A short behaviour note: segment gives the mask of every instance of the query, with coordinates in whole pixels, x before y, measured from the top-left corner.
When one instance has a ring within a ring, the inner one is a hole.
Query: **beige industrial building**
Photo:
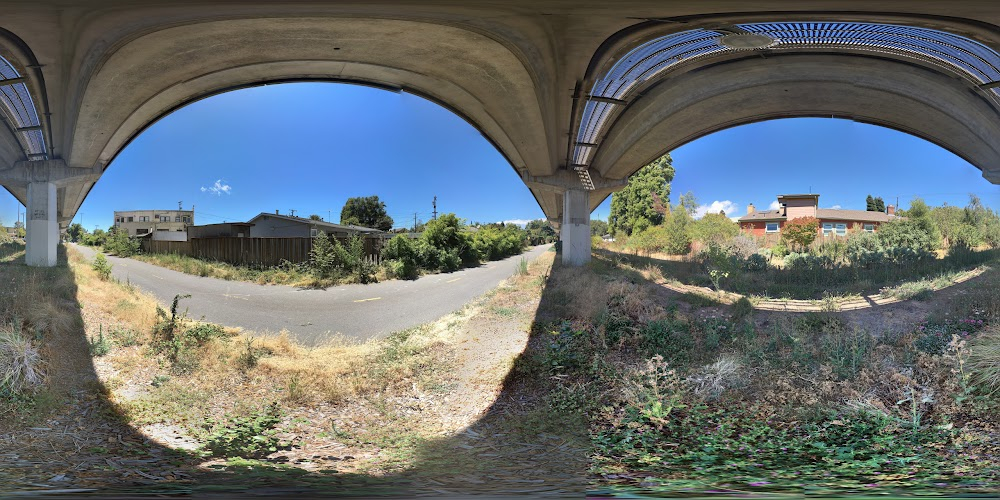
[[[187,227],[194,224],[194,212],[185,210],[136,210],[132,211],[114,211],[115,227],[126,230],[129,236],[143,236],[151,233],[164,232],[179,232],[184,234],[182,241],[187,239],[186,233]]]

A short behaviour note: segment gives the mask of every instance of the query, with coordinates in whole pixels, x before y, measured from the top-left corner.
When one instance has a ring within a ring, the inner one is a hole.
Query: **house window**
[[[872,233],[876,230],[874,224],[866,224],[868,223],[864,224],[863,229],[866,232]]]
[[[312,237],[317,237],[318,235],[318,231],[316,228],[312,228],[310,231],[311,238]]]
[[[768,233],[775,233],[779,231],[779,223],[775,222],[768,222],[770,223],[766,223],[765,231]]]
[[[840,224],[836,224],[836,234],[839,236],[846,236],[847,232],[847,227],[846,223],[838,223]]]
[[[823,223],[822,226],[822,230],[823,236],[828,236],[832,235],[834,227],[834,223]]]

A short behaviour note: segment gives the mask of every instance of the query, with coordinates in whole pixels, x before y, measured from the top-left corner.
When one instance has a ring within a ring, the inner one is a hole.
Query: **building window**
[[[136,234],[147,234],[149,231],[149,229],[136,229]]]
[[[139,218],[139,222],[149,222],[149,216],[140,216]]]
[[[175,218],[175,222],[181,222],[181,218],[180,216],[176,216]]]
[[[187,223],[191,222],[191,220],[190,216],[183,216],[183,222]]]
[[[828,236],[832,235],[834,227],[833,223],[823,223],[822,226],[822,230],[823,236]]]
[[[134,217],[130,216],[128,217],[127,218],[127,222],[134,222]]]
[[[868,223],[864,224],[863,229],[866,232],[872,233],[876,230],[874,224],[866,224]]]
[[[847,232],[847,227],[846,223],[838,223],[840,224],[836,224],[836,234],[839,236],[846,236]]]
[[[779,231],[779,223],[775,222],[769,222],[771,223],[766,223],[765,231],[768,233],[775,233]]]

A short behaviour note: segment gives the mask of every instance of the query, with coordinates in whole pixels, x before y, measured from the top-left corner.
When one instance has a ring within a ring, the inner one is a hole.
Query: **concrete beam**
[[[585,189],[576,171],[560,170],[553,175],[545,176],[532,176],[525,172],[522,172],[521,178],[530,188],[561,193],[567,190]],[[605,178],[595,171],[588,169],[595,190],[601,191],[608,190],[617,190],[623,188],[627,183],[627,178],[619,179],[615,179]]]
[[[70,167],[61,159],[54,160],[26,161],[16,162],[12,168],[0,169],[0,184],[10,187],[26,187],[33,183],[42,182],[52,183],[58,187],[64,187],[71,184],[90,182],[96,182],[100,177],[104,169],[99,166],[88,168],[80,168]]]

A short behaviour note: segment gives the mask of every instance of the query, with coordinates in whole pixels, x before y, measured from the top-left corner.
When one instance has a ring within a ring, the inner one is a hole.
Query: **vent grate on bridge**
[[[926,28],[874,23],[799,22],[795,23],[747,23],[720,30],[698,29],[676,33],[651,40],[628,52],[603,76],[598,79],[586,101],[573,152],[572,163],[582,166],[589,165],[599,142],[614,115],[620,112],[645,84],[659,78],[679,65],[700,59],[750,50],[785,51],[810,49],[889,54],[919,60],[955,73],[982,87],[986,95],[1000,106],[1000,88],[986,85],[1000,81],[1000,54],[979,42],[950,33]],[[736,48],[720,43],[723,37],[742,33],[761,35],[774,41],[761,49]]]
[[[22,77],[12,64],[0,55],[0,109],[3,113],[5,119],[17,137],[24,151],[25,156],[30,160],[39,160],[47,158],[45,141],[37,111],[27,86]]]

